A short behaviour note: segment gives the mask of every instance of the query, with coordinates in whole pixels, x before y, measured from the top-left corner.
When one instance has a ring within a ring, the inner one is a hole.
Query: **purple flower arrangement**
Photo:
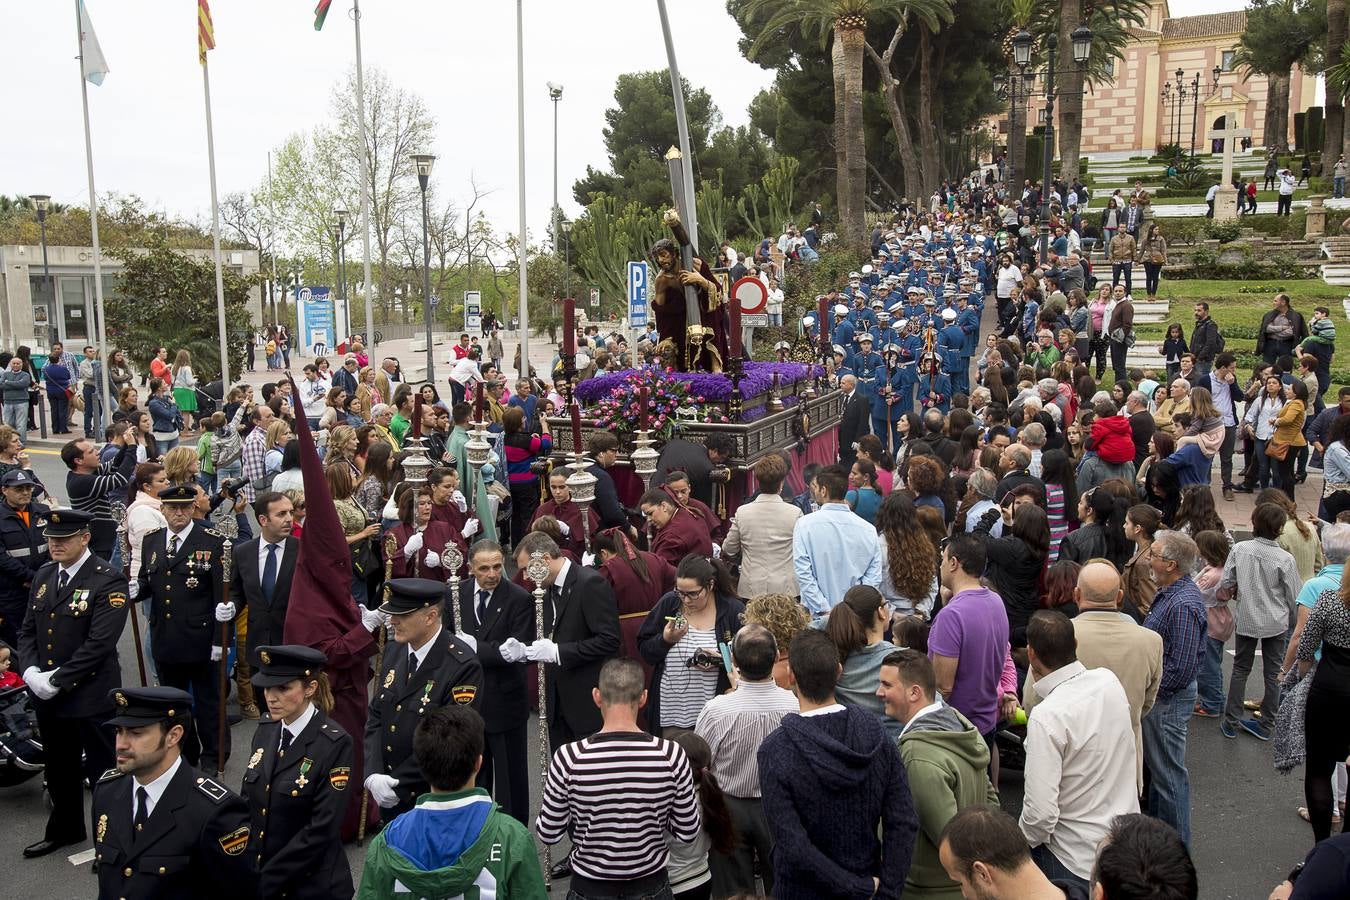
[[[648,392],[648,427],[660,438],[668,437],[673,430],[677,407],[694,408],[697,412],[695,421],[707,423],[730,423],[724,407],[731,397],[732,379],[724,374],[677,372],[656,366],[607,373],[577,384],[574,395],[600,427],[619,433],[636,432],[640,420],[639,392],[644,386]],[[821,367],[801,363],[746,362],[740,384],[742,398],[749,399],[766,395],[772,390],[774,374],[785,387],[798,380],[823,374]],[[748,421],[764,416],[763,401],[747,408],[741,420]],[[783,401],[795,400],[790,394]]]

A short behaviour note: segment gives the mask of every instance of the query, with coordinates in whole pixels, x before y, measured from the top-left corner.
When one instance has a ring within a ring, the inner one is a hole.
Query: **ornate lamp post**
[[[430,277],[429,227],[427,193],[429,178],[436,157],[431,154],[420,153],[410,155],[418,177],[422,201],[422,224],[424,251],[423,281],[424,293],[424,315],[426,331],[426,380],[434,384],[433,317]]]

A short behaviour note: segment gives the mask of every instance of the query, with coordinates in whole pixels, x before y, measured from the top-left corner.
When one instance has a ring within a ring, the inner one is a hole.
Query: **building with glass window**
[[[7,245],[0,247],[0,346],[11,351],[18,345],[27,345],[38,353],[46,353],[55,340],[77,349],[96,338],[96,302],[92,247],[48,246],[45,272],[42,246]],[[247,278],[259,272],[259,253],[255,250],[222,250],[224,268]],[[122,264],[104,251],[102,259],[104,301],[116,294],[116,277]],[[250,313],[255,323],[262,321],[260,290],[255,288],[250,291]],[[185,250],[181,252],[198,259],[212,260],[212,250]]]

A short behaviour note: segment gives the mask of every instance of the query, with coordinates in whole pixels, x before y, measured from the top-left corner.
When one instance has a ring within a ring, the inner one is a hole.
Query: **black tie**
[[[490,596],[489,592],[485,590],[479,590],[478,594],[477,615],[478,623],[481,625],[485,617]]]
[[[179,548],[179,536],[175,534],[170,536],[168,552],[171,558],[172,557],[176,556]]]
[[[557,602],[560,592],[558,586],[554,585],[549,588],[548,597],[548,602],[544,609],[544,619],[545,635],[539,636],[542,637],[552,634],[555,625],[556,609]]]
[[[292,741],[292,735],[290,731],[283,726],[278,755],[279,756],[284,756],[285,751],[287,750]]]
[[[57,589],[58,593],[64,591],[69,581],[69,574],[65,569],[61,569],[58,576]]]
[[[143,786],[137,788],[137,808],[133,823],[137,832],[141,831],[148,818],[149,813],[148,806],[149,797],[147,789]]]
[[[411,683],[415,676],[419,661],[416,654],[410,650],[408,661],[407,681]]]

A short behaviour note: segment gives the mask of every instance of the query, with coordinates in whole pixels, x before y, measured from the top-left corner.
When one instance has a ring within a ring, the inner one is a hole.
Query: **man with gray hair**
[[[1045,506],[1045,489],[1042,481],[1030,473],[1029,468],[1032,458],[1031,449],[1022,443],[1014,443],[1005,448],[1000,457],[999,464],[1002,476],[996,488],[994,496],[997,502],[1015,488],[1025,484],[1032,484],[1039,493],[1038,505]]]
[[[1136,470],[1149,455],[1149,443],[1157,427],[1152,415],[1149,411],[1147,398],[1142,390],[1133,390],[1125,399],[1124,414],[1128,420],[1135,449],[1134,463]]]
[[[989,469],[981,467],[975,469],[967,479],[967,491],[963,502],[971,505],[966,509],[965,530],[968,533],[972,531],[987,511],[996,508],[995,498],[998,481],[997,475]],[[1003,524],[1001,515],[994,523],[989,533],[992,538],[1002,537]]]
[[[1059,409],[1058,422],[1063,423],[1067,418],[1069,401],[1067,397],[1060,394],[1059,389],[1059,383],[1053,378],[1042,378],[1037,383],[1037,389],[1043,408],[1048,409],[1053,406]]]
[[[1345,563],[1350,557],[1350,525],[1332,524],[1323,527],[1321,533],[1321,543],[1326,563],[1314,576],[1306,582],[1296,597],[1296,623],[1285,656],[1280,675],[1281,680],[1294,664],[1298,645],[1304,626],[1319,597],[1326,591],[1340,591]]]
[[[1046,440],[1046,432],[1045,427],[1040,421],[1031,421],[1023,426],[1019,434],[1019,442],[1028,449],[1031,457],[1027,467],[1028,473],[1037,478],[1041,478],[1041,459]]]
[[[1163,669],[1154,705],[1143,721],[1144,752],[1152,777],[1145,799],[1145,811],[1174,827],[1189,847],[1190,841],[1190,791],[1185,759],[1189,721],[1196,705],[1196,679],[1205,651],[1208,623],[1203,596],[1191,577],[1198,554],[1197,546],[1190,536],[1171,530],[1157,533],[1148,558],[1158,590],[1143,626],[1161,635],[1163,646]]]
[[[760,624],[743,625],[730,643],[737,680],[736,690],[710,699],[697,718],[695,732],[707,741],[711,751],[712,768],[717,774],[737,835],[737,845],[731,854],[709,853],[714,897],[756,893],[754,857],[760,858],[765,893],[773,893],[772,836],[763,812],[757,755],[760,745],[780,724],[785,714],[798,712],[798,702],[792,692],[778,687],[771,676],[779,652],[773,633]]]

